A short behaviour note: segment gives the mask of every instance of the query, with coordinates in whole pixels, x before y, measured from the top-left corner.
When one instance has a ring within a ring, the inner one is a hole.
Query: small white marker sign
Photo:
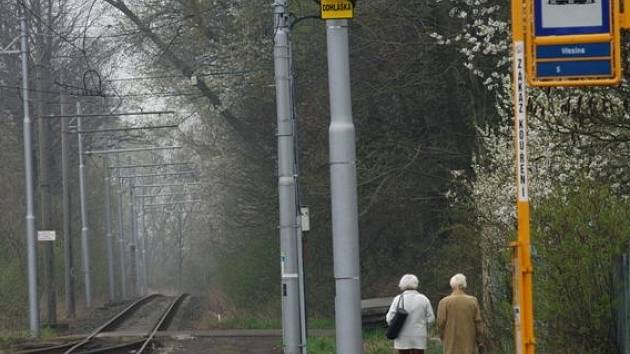
[[[47,241],[55,241],[56,239],[56,231],[52,230],[42,230],[37,232],[37,237],[38,241],[46,242]]]

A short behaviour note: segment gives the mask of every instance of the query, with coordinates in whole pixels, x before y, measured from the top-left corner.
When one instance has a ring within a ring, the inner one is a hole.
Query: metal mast
[[[341,354],[353,354],[362,353],[362,342],[360,300],[360,275],[357,196],[355,129],[352,117],[349,65],[348,20],[326,20],[327,34],[329,83],[331,118],[329,133],[330,168],[332,215],[334,270],[336,293],[335,301],[336,353]]]
[[[39,326],[39,311],[37,281],[37,256],[36,251],[35,228],[33,180],[33,174],[31,124],[29,105],[29,93],[28,60],[29,53],[28,42],[28,31],[26,15],[21,9],[20,28],[20,48],[22,71],[22,81],[23,109],[24,113],[23,122],[23,135],[25,172],[26,226],[27,262],[28,269],[29,309],[29,326],[31,336],[38,337],[40,333]]]
[[[290,73],[289,30],[287,7],[287,0],[277,0],[274,4],[274,19],[275,27],[274,50],[277,115],[278,161],[278,179],[281,262],[282,302],[284,354],[293,354],[302,353],[304,345],[301,340],[301,326],[299,284],[299,273],[297,255],[297,228],[296,191],[294,147],[294,130],[292,116],[291,94],[289,77]]]
[[[89,236],[89,227],[87,209],[87,180],[83,152],[83,146],[80,132],[78,135],[79,165],[81,213],[81,219],[82,223],[81,234],[82,264],[85,286],[86,307],[91,307],[92,300],[91,287],[91,274]],[[76,102],[77,124],[77,130],[81,132],[81,111],[80,102]]]

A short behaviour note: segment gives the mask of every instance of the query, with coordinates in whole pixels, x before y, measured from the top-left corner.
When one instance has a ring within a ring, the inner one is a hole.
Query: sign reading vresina
[[[354,14],[354,8],[352,0],[321,0],[321,19],[352,19]]]

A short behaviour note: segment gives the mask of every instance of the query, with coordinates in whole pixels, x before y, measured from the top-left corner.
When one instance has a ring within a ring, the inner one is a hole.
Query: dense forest
[[[34,120],[37,225],[62,230],[61,122],[47,116],[73,112],[78,101],[85,113],[169,110],[175,114],[84,121],[85,129],[131,127],[152,124],[178,124],[178,130],[86,136],[84,144],[95,150],[116,146],[179,145],[182,151],[134,155],[133,163],[195,161],[200,176],[195,198],[204,200],[183,216],[162,210],[146,216],[150,289],[183,290],[211,299],[213,309],[226,315],[280,318],[280,276],[277,193],[276,116],[273,59],[273,18],[270,0],[107,0],[101,1],[21,0],[0,2],[0,48],[19,36],[19,9],[24,7],[29,19],[30,38],[31,103]],[[413,273],[434,305],[451,291],[447,280],[458,271],[468,275],[470,292],[479,298],[489,332],[488,347],[497,353],[511,352],[512,337],[510,242],[516,235],[509,4],[494,0],[357,1],[356,15],[350,26],[350,55],[353,115],[356,127],[362,298],[395,296],[400,275]],[[618,88],[530,89],[528,106],[536,328],[540,353],[618,353],[619,263],[630,242],[630,88],[625,79]],[[329,111],[325,29],[315,1],[294,0],[288,5],[298,22],[292,32],[301,202],[310,209],[311,230],[304,233],[304,257],[309,319],[333,318],[334,292],[328,153]],[[0,331],[12,332],[27,329],[27,305],[21,77],[19,55],[1,55],[0,62],[0,274]],[[107,276],[103,218],[104,186],[107,164],[132,162],[90,157],[88,163],[88,198],[95,300],[107,302]],[[71,135],[71,234],[73,249],[80,250],[77,135]],[[59,319],[64,318],[63,242],[54,242],[54,285]],[[38,245],[42,322],[46,322],[46,248]],[[75,252],[75,278],[79,312],[83,311],[81,260]],[[46,164],[48,180],[39,179]],[[45,202],[50,213],[40,213]]]

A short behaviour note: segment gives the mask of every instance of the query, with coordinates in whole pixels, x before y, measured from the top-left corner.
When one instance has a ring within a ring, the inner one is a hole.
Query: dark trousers
[[[404,350],[398,350],[398,353],[401,354],[424,354],[424,349],[408,349]]]

